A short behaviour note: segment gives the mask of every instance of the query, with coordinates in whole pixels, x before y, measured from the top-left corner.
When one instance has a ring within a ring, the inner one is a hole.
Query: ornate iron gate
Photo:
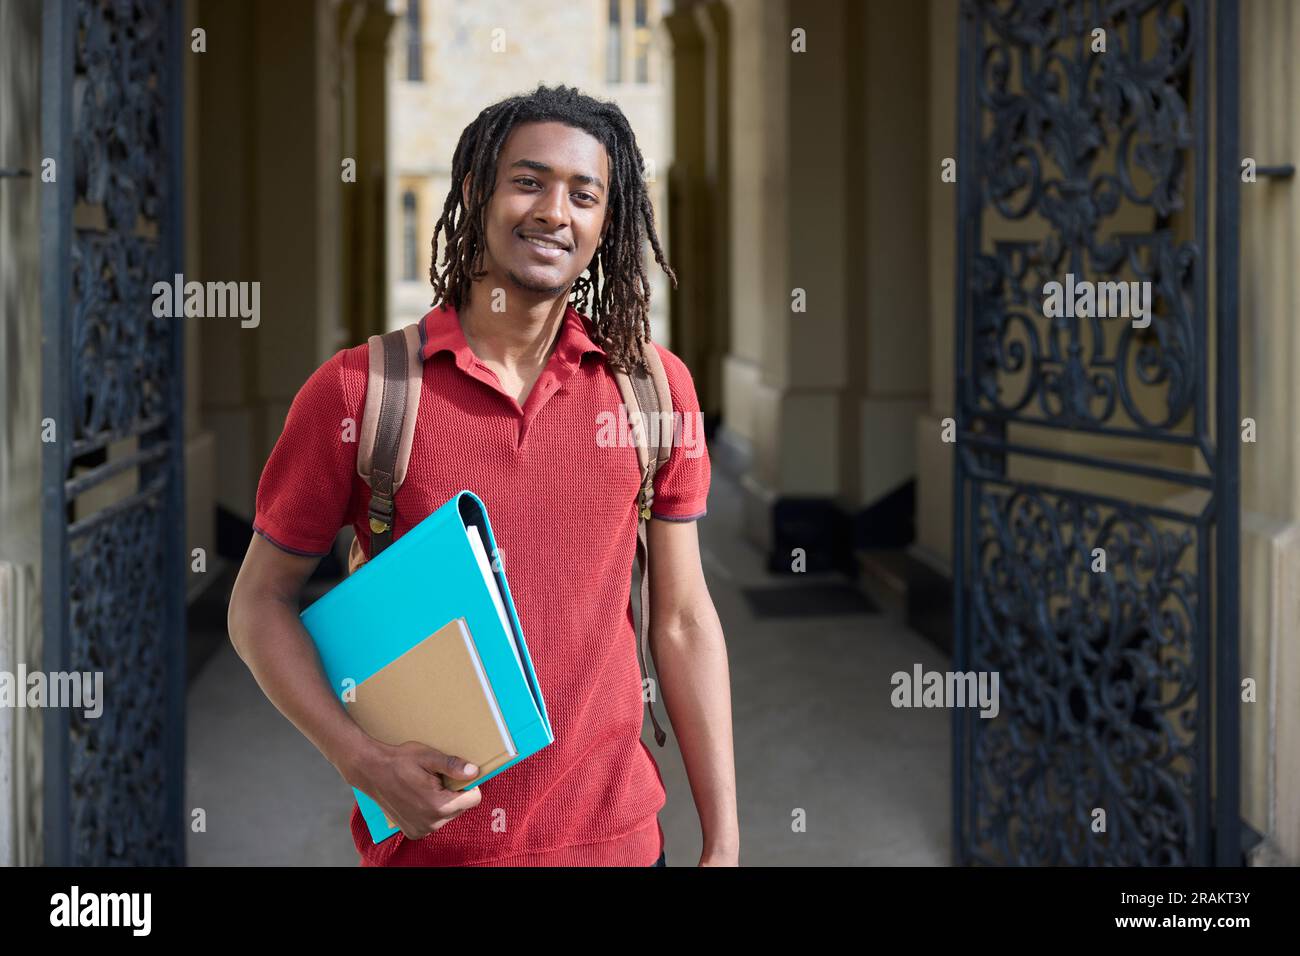
[[[1001,711],[989,720],[957,707],[954,718],[954,846],[959,863],[1094,864],[1240,864],[1237,680],[1239,506],[1237,388],[1237,8],[1226,0],[966,0],[960,38],[954,533],[956,670],[998,673]],[[1150,319],[1085,315],[1044,308],[1049,282],[1065,282],[1150,282]],[[1216,204],[1214,245],[1208,235],[1211,197]],[[1210,316],[1209,268],[1214,268],[1215,314]]]
[[[181,272],[180,115],[180,3],[163,0],[46,0],[43,30],[43,148],[55,179],[43,184],[42,231],[43,360],[43,587],[46,672],[103,672],[102,714],[88,717],[85,708],[49,708],[44,728],[45,862],[52,865],[179,864],[184,860],[183,783],[185,669],[182,349],[180,320],[154,317],[152,286]]]

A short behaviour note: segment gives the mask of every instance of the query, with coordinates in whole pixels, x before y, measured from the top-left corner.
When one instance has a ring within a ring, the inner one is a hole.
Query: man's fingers
[[[456,755],[447,754],[434,748],[421,745],[414,742],[409,742],[404,746],[417,747],[416,756],[421,767],[427,772],[433,774],[443,774],[463,780],[471,780],[478,776],[479,770],[477,766]]]
[[[459,757],[452,755],[445,755],[446,760],[444,772],[463,780],[473,780],[478,774],[477,766]]]
[[[459,813],[477,806],[481,802],[482,796],[478,788],[461,792],[456,796],[440,805],[440,811],[444,813]]]

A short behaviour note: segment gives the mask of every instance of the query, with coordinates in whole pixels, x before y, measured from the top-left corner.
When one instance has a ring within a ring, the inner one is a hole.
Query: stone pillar
[[[713,275],[710,268],[709,251],[713,236],[705,183],[705,104],[706,68],[705,43],[691,6],[684,6],[660,20],[665,39],[672,51],[672,81],[666,104],[673,130],[671,162],[666,172],[668,200],[666,222],[660,224],[660,237],[679,278],[676,290],[667,283],[672,349],[693,371],[702,368],[702,326],[708,321]],[[703,376],[696,374],[696,393],[702,392]],[[702,409],[706,399],[700,395]]]
[[[748,526],[757,544],[769,551],[774,569],[789,568],[792,548],[806,549],[810,568],[829,565],[840,548],[836,501],[840,488],[842,391],[847,379],[846,246],[851,215],[842,202],[849,168],[845,160],[845,73],[852,50],[842,27],[848,5],[840,1],[806,6],[777,1],[756,6],[734,2],[729,5],[733,27],[731,140],[748,148],[733,150],[731,185],[732,275],[731,347],[724,366],[724,446],[730,446],[748,466],[741,478]],[[793,52],[794,30],[800,30],[808,52]]]
[[[952,446],[941,441],[941,420],[954,414],[954,357],[956,222],[956,184],[942,182],[938,174],[942,158],[956,158],[957,53],[959,16],[958,0],[929,0],[927,139],[927,217],[930,237],[928,290],[929,406],[915,418],[917,460],[916,541],[912,552],[946,574],[951,574],[952,526]]]
[[[40,137],[41,3],[37,0],[0,3],[0,166],[28,170],[30,176],[0,178],[0,329],[0,380],[5,383],[0,399],[0,671],[16,672],[20,663],[33,670],[42,666],[40,577],[41,567],[41,341],[42,313],[40,305]],[[42,850],[41,807],[41,711],[2,706],[0,710],[0,866],[40,865]]]
[[[857,191],[849,226],[862,237],[845,272],[861,281],[854,297],[850,374],[856,376],[847,405],[854,427],[846,442],[846,454],[855,456],[854,468],[846,469],[844,505],[851,513],[869,506],[913,480],[917,473],[915,417],[926,408],[930,380],[928,312],[932,293],[927,260],[930,236],[947,237],[950,228],[934,234],[924,215],[930,184],[938,179],[938,166],[929,150],[924,128],[917,119],[927,114],[930,77],[926,6],[919,4],[868,4],[854,21],[855,45],[863,51],[860,74],[853,79],[862,101],[849,118],[849,127],[862,129],[861,146],[845,154],[849,188]],[[895,547],[911,532],[898,507],[891,503],[867,514],[859,543]]]
[[[710,298],[705,315],[701,317],[701,362],[699,366],[703,387],[700,394],[701,408],[706,416],[719,416],[722,408],[722,364],[727,348],[731,307],[730,288],[730,193],[726,186],[730,174],[731,156],[731,25],[729,7],[721,0],[711,0],[694,8],[704,42],[705,68],[704,182],[707,198],[707,212],[710,222]]]
[[[200,547],[205,557],[203,572],[195,572],[193,560],[187,557],[187,592],[191,600],[207,585],[218,577],[219,565],[216,536],[216,439],[212,432],[204,428],[202,412],[202,318],[190,317],[177,320],[183,322],[185,364],[183,417],[185,436],[184,463],[187,556]],[[183,129],[183,271],[186,277],[203,281],[202,268],[200,213],[201,208],[199,55],[184,55],[181,59],[184,72]],[[199,19],[198,0],[185,0],[185,26],[183,32],[188,42],[192,29],[205,26]]]
[[[722,363],[723,424],[718,434],[718,451],[723,462],[732,461],[737,470],[747,469],[757,432],[755,411],[763,347],[762,313],[764,297],[760,284],[776,257],[767,253],[777,223],[775,205],[766,201],[765,188],[769,179],[765,151],[770,112],[784,111],[784,102],[774,102],[773,96],[781,97],[785,79],[776,77],[776,64],[764,62],[775,54],[783,69],[788,52],[783,4],[756,5],[728,0],[732,26],[730,139],[745,148],[734,150],[727,183],[732,214],[729,224],[731,306],[727,352]],[[769,33],[779,33],[774,44]]]
[[[327,0],[291,0],[273,4],[200,0],[199,16],[208,33],[208,49],[200,64],[200,247],[202,280],[260,282],[260,325],[244,329],[237,320],[204,319],[199,336],[202,349],[202,415],[217,437],[216,501],[235,514],[251,519],[258,475],[281,429],[293,395],[313,370],[345,343],[341,303],[341,161],[338,94],[339,58],[335,9]]]
[[[1300,283],[1295,270],[1296,235],[1300,233],[1300,195],[1294,182],[1263,179],[1241,186],[1240,311],[1241,415],[1256,420],[1258,442],[1243,444],[1241,456],[1242,507],[1241,675],[1256,680],[1256,703],[1242,703],[1242,813],[1253,827],[1267,835],[1258,861],[1300,864],[1300,430],[1296,426],[1300,397],[1300,336],[1296,329],[1295,304],[1300,301]],[[1241,3],[1241,50],[1240,131],[1243,156],[1253,157],[1260,166],[1300,162],[1300,76],[1290,67],[1300,40],[1300,18],[1288,0]]]
[[[252,115],[256,104],[255,27],[252,5],[246,1],[200,0],[197,21],[207,32],[208,51],[198,58],[198,104],[199,142],[197,175],[188,176],[189,189],[198,194],[197,241],[190,244],[200,257],[196,277],[202,281],[253,281],[261,279],[255,267],[259,239],[251,214],[257,170]],[[214,432],[219,450],[214,469],[216,504],[250,517],[256,478],[253,459],[261,430],[255,405],[256,338],[261,329],[241,329],[238,324],[203,321],[191,340],[199,346],[202,359],[198,369],[203,423]],[[263,294],[260,305],[265,313],[267,301]]]
[[[347,8],[352,28],[343,52],[349,67],[344,73],[349,95],[343,107],[348,122],[343,134],[345,154],[357,160],[357,182],[344,191],[343,257],[344,292],[342,321],[348,330],[347,343],[357,343],[386,330],[389,252],[387,242],[386,212],[388,200],[388,118],[389,114],[387,64],[389,37],[395,18],[383,5],[361,0],[354,0]]]
[[[730,170],[730,32],[728,8],[721,0],[680,6],[661,22],[673,55],[671,111],[674,151],[669,190],[670,258],[681,277],[678,290],[670,293],[672,308],[672,348],[692,370],[702,411],[707,418],[719,415],[722,409],[722,368],[728,334],[729,298],[729,193],[727,186]]]

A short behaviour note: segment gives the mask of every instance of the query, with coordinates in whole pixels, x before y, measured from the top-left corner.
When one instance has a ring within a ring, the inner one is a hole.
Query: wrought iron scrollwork
[[[162,218],[168,180],[165,137],[162,125],[167,96],[176,95],[163,76],[169,4],[155,0],[104,0],[77,3],[77,38],[73,90],[73,147],[76,166],[76,193],[80,200],[103,208],[110,233],[133,234],[140,219],[157,222]]]
[[[1000,242],[995,252],[977,256],[974,390],[980,408],[1016,420],[1144,434],[1188,424],[1202,356],[1192,329],[1193,278],[1202,256],[1195,240],[1178,240],[1165,223],[1186,206],[1185,157],[1193,145],[1193,120],[1186,100],[1192,52],[1201,45],[1192,19],[1175,0],[1110,3],[1104,12],[1108,43],[1105,54],[1092,54],[1087,47],[1093,4],[1052,1],[980,6],[987,29],[977,76],[977,100],[988,127],[978,144],[983,194],[995,218],[1010,222],[1035,217],[1047,226],[1041,240]],[[1043,287],[1069,273],[1094,281],[1151,282],[1153,317],[1149,328],[1139,330],[1120,318],[1044,316]],[[1143,209],[1150,225],[1146,231],[1119,231],[1121,221],[1130,229]],[[1154,22],[1150,47],[1140,40],[1147,21]]]
[[[152,284],[165,274],[165,257],[156,240],[78,230],[72,244],[73,282],[73,381],[76,437],[89,440],[108,433],[116,438],[136,434],[167,413],[166,398],[174,371],[168,354],[174,320],[155,317],[150,309]]]
[[[971,668],[1000,674],[1000,713],[975,730],[972,802],[978,809],[971,837],[986,859],[1034,865],[1185,865],[1194,858],[1194,781],[1204,759],[1196,725],[1199,686],[1195,670],[1198,610],[1194,555],[1196,536],[1191,525],[1178,528],[1139,509],[1038,487],[980,482],[976,488],[977,569],[972,590]],[[1093,827],[1098,809],[1105,811],[1103,833]],[[1103,574],[1095,570],[1099,552],[1107,563]]]
[[[176,181],[181,78],[176,68],[180,21],[175,0],[50,0],[45,10],[45,53],[55,79],[46,93],[45,122],[59,167],[57,200],[45,204],[43,227],[67,256],[51,256],[42,267],[58,279],[46,307],[44,365],[50,414],[58,420],[59,440],[44,453],[47,661],[76,674],[102,676],[102,712],[95,717],[78,706],[46,714],[46,862],[59,865],[174,864],[183,861],[183,714],[184,604],[181,472],[180,323],[153,315],[154,283],[171,280],[180,260]]]
[[[959,124],[965,180],[960,182],[958,366],[954,571],[957,578],[957,656],[963,670],[999,673],[1002,705],[996,717],[956,715],[955,794],[958,859],[985,863],[1202,865],[1236,844],[1214,841],[1210,821],[1232,820],[1232,804],[1210,809],[1210,780],[1235,781],[1231,766],[1211,757],[1210,717],[1215,698],[1209,656],[1236,634],[1211,639],[1236,610],[1235,578],[1224,578],[1224,560],[1236,561],[1235,486],[1224,492],[1223,476],[1236,467],[1212,436],[1228,419],[1210,420],[1208,347],[1209,98],[1235,96],[1235,63],[1216,48],[1215,87],[1210,88],[1209,9],[1201,0],[967,0],[964,4]],[[1048,282],[1150,283],[1150,322],[1045,308]],[[1150,463],[1109,443],[1103,457],[1050,437],[1055,429],[1118,438],[1200,449],[1209,469]],[[1149,496],[1144,504],[1096,491],[1096,476],[1110,469],[1205,491],[1194,515]],[[1054,483],[1017,477],[1026,459],[1048,462]],[[1231,311],[1216,325],[1220,348],[1236,333]],[[1234,346],[1218,370],[1235,389]],[[1098,28],[1104,31],[1105,53],[1091,49]],[[1235,7],[1228,3],[1225,22],[1235,31]]]
[[[84,708],[72,708],[70,729],[72,744],[69,771],[73,810],[71,844],[80,865],[102,866],[124,861],[167,860],[175,851],[165,834],[165,781],[169,770],[163,766],[167,680],[164,648],[168,638],[159,609],[164,607],[164,510],[155,496],[73,539],[68,595],[71,623],[71,670],[76,673],[102,673],[104,699],[98,701],[99,716],[87,716]]]

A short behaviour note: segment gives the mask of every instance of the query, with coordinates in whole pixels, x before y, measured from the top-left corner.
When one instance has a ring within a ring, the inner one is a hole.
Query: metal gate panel
[[[182,320],[154,316],[152,286],[181,272],[180,3],[167,0],[47,0],[44,11],[42,130],[45,156],[54,161],[55,180],[42,186],[43,415],[55,429],[42,451],[45,671],[103,674],[102,714],[86,717],[83,707],[46,710],[44,734],[45,863],[52,865],[180,864],[184,861],[183,776],[185,666]]]
[[[954,848],[960,863],[1081,864],[1240,864],[1237,681],[1239,489],[1237,451],[1236,184],[1237,9],[1229,0],[968,0],[962,6],[958,95],[958,214],[954,519],[955,669],[999,673],[1002,709],[994,719],[954,710]],[[1123,318],[1045,316],[1044,286],[1069,274],[1091,281],[1150,282],[1153,315],[1144,329]],[[1215,319],[1211,322],[1209,268],[1215,268]],[[1106,51],[1093,52],[1096,28],[1104,31]],[[1208,234],[1211,197],[1215,203],[1215,245]],[[1179,449],[1152,461],[1154,448]],[[1107,570],[1093,570],[1099,548]]]

